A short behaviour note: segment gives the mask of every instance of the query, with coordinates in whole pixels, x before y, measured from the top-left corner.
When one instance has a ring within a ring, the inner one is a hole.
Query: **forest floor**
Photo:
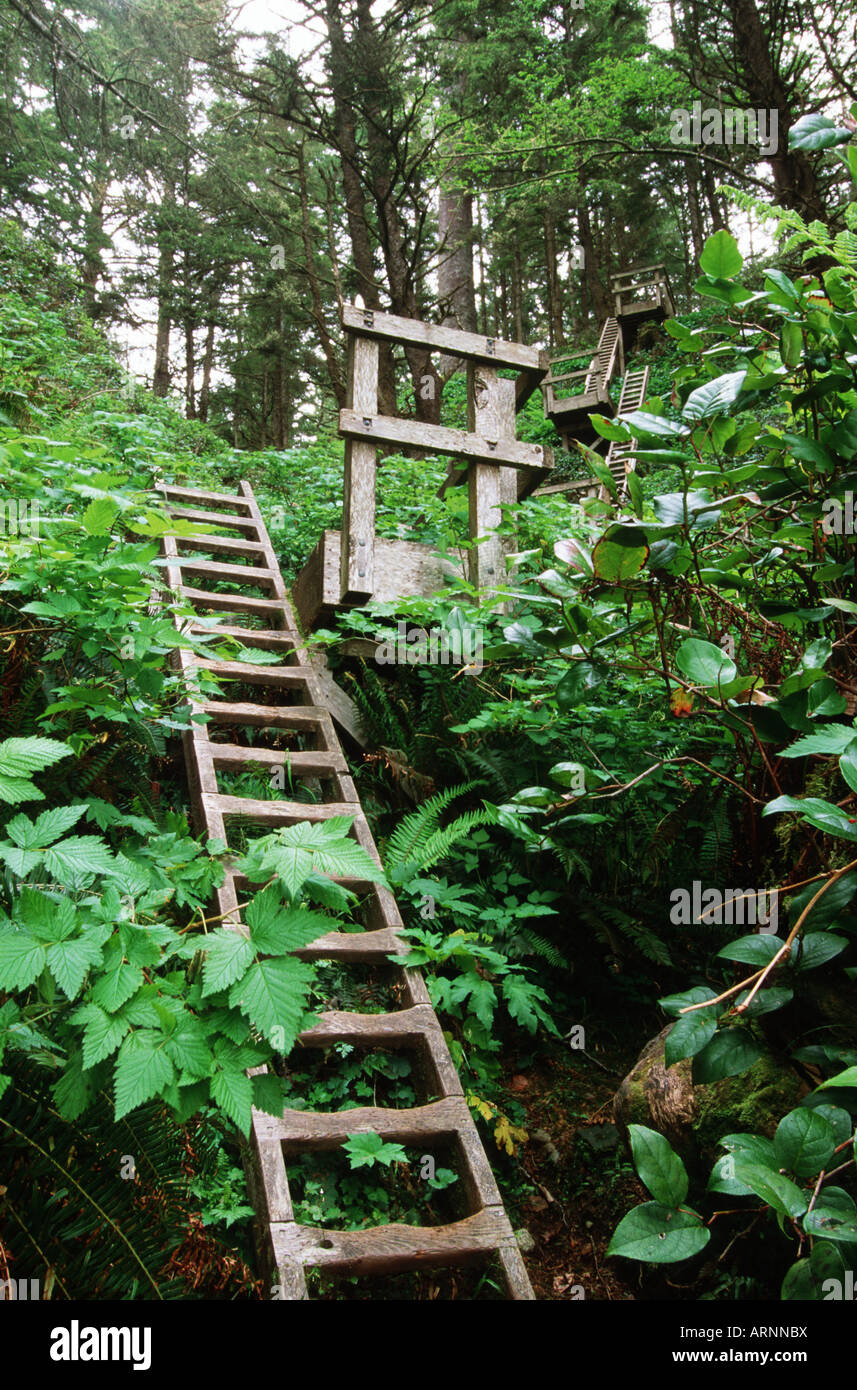
[[[522,1168],[539,1190],[509,1203],[514,1225],[525,1228],[536,1244],[524,1257],[538,1300],[633,1300],[637,1296],[636,1269],[626,1264],[627,1274],[605,1255],[616,1225],[625,1213],[645,1196],[613,1124],[612,1101],[623,1078],[632,1067],[645,1039],[619,1040],[599,1049],[597,1061],[590,1052],[574,1051],[560,1043],[543,1050],[526,1068],[516,1069],[514,1056],[506,1060],[506,1085],[526,1110],[529,1139],[521,1154]]]

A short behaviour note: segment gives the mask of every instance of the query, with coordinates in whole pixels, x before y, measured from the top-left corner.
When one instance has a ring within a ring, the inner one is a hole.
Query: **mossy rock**
[[[717,1141],[728,1132],[753,1132],[771,1137],[781,1118],[798,1104],[809,1088],[806,1082],[768,1048],[747,1072],[707,1085],[693,1085],[691,1059],[684,1059],[667,1069],[664,1064],[664,1048],[671,1024],[646,1045],[632,1070],[624,1079],[614,1099],[614,1119],[622,1137],[628,1143],[628,1124],[642,1124],[663,1134],[687,1164],[694,1169],[708,1168],[721,1153]]]

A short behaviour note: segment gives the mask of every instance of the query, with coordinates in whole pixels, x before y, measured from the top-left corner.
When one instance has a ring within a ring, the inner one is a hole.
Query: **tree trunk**
[[[158,230],[158,291],[157,324],[153,386],[153,394],[157,397],[165,397],[169,391],[171,380],[169,357],[172,322],[172,289],[174,277],[174,256],[171,229],[161,221]],[[167,182],[160,211],[173,208],[175,200],[175,188],[173,182]]]
[[[747,93],[753,108],[776,111],[778,120],[778,138],[771,154],[761,156],[771,165],[778,203],[797,210],[807,220],[824,218],[826,211],[814,169],[802,152],[788,150],[788,131],[793,123],[792,99],[777,61],[772,35],[766,32],[755,0],[727,0],[738,60]]]
[[[206,326],[206,335],[203,359],[202,377],[198,408],[198,418],[203,421],[207,421],[209,409],[210,387],[213,363],[215,336],[215,326],[213,320],[209,320]]]

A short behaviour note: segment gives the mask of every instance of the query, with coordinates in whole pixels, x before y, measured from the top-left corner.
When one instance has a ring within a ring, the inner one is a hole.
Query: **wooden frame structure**
[[[396,572],[397,596],[426,593],[443,586],[443,572],[432,559],[431,548],[411,542],[380,541],[375,535],[375,503],[378,448],[383,446],[447,455],[454,460],[442,489],[466,481],[469,488],[469,531],[471,539],[488,538],[469,552],[468,579],[481,589],[499,586],[504,580],[504,548],[493,530],[502,520],[501,506],[534,489],[547,475],[553,463],[551,450],[516,439],[515,416],[548,371],[547,354],[522,344],[422,322],[352,305],[343,305],[342,324],[348,340],[348,386],[346,406],[340,411],[339,428],[346,441],[342,529],[337,542],[335,532],[327,532],[295,586],[296,603],[307,628],[340,605],[359,606],[387,594],[382,571],[392,562]],[[468,428],[463,431],[427,422],[383,416],[378,413],[379,345],[380,341],[420,347],[462,360],[467,368]],[[336,593],[333,588],[333,552],[337,545],[339,573]],[[518,372],[515,380],[499,377],[503,368]],[[386,551],[384,565],[379,564],[380,551]]]
[[[252,1152],[247,1155],[248,1176],[268,1274],[283,1300],[306,1298],[305,1268],[360,1275],[485,1262],[496,1256],[510,1299],[534,1298],[526,1269],[421,972],[387,964],[390,956],[408,949],[398,933],[402,924],[393,893],[377,884],[349,878],[337,880],[364,898],[362,932],[331,931],[295,954],[304,959],[376,964],[391,971],[397,1007],[379,1015],[331,1010],[297,1040],[299,1049],[323,1049],[338,1043],[387,1049],[408,1049],[414,1054],[425,1091],[425,1102],[407,1110],[371,1106],[333,1113],[286,1109],[280,1117],[252,1111]],[[281,657],[276,666],[201,658],[181,647],[174,658],[189,684],[196,665],[221,678],[259,687],[259,700],[191,699],[191,716],[207,716],[208,723],[194,723],[182,737],[198,831],[229,843],[229,828],[237,817],[268,829],[343,815],[353,818],[352,834],[378,865],[379,856],[331,719],[327,688],[302,643],[271,542],[250,486],[242,481],[238,495],[162,486],[165,509],[173,516],[241,532],[238,538],[201,533],[163,538],[167,580],[172,593],[199,616],[190,631],[211,632],[205,610],[228,620],[216,630]],[[371,1131],[389,1140],[451,1149],[467,1210],[463,1218],[437,1227],[385,1226],[356,1231],[312,1228],[297,1221],[286,1174],[290,1154],[340,1147],[349,1134]],[[290,781],[311,779],[318,801],[254,800],[220,792],[218,774],[251,766],[287,768]],[[231,867],[217,893],[217,910],[225,926],[245,933],[239,895],[247,887]],[[272,745],[294,735],[312,746],[289,752]],[[187,581],[227,581],[228,590],[199,588]],[[252,746],[238,741],[241,726],[257,731]],[[208,731],[225,730],[231,735],[221,743]]]

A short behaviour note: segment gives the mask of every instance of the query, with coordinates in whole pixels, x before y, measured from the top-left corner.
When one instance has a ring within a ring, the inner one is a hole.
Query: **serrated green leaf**
[[[114,1116],[117,1121],[134,1109],[160,1092],[162,1088],[174,1080],[175,1070],[166,1050],[164,1035],[153,1030],[140,1029],[128,1035],[120,1046],[114,1073]]]
[[[242,934],[222,928],[208,934],[202,947],[206,953],[203,968],[203,995],[207,996],[228,987],[244,974],[254,959],[254,948]]]
[[[229,996],[230,1005],[241,1009],[255,1027],[282,1053],[290,1051],[299,1032],[307,1006],[307,995],[315,974],[313,966],[294,957],[276,957],[255,962],[239,982],[232,986]]]

